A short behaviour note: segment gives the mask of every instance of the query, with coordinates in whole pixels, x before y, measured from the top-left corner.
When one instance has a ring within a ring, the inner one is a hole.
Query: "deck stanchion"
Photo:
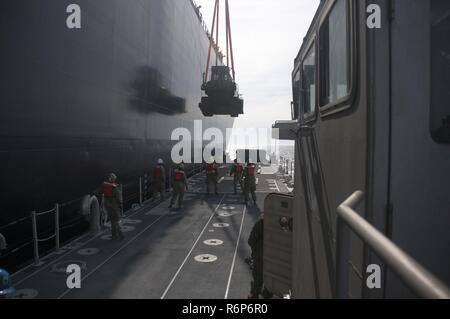
[[[141,207],[143,204],[142,183],[142,177],[139,177],[139,203]]]
[[[34,254],[34,265],[35,267],[39,267],[41,264],[39,258],[39,250],[38,241],[37,222],[37,218],[36,211],[32,211],[31,215],[32,223],[33,238]]]
[[[59,220],[59,203],[55,204],[55,240],[56,252],[58,253],[60,250],[60,239]]]

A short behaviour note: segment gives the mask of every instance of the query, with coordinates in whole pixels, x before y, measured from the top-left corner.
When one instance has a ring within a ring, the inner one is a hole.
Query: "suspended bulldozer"
[[[208,59],[203,84],[201,88],[207,96],[202,97],[199,107],[205,117],[211,117],[217,115],[228,115],[237,118],[240,114],[244,114],[243,109],[244,101],[240,98],[235,80],[234,61],[229,12],[229,7],[228,0],[225,1],[226,11],[226,35],[227,65],[220,65],[216,54],[216,65],[211,67],[211,76],[208,82],[208,78],[211,55],[211,49],[218,46],[213,44],[213,34],[216,29],[216,41],[218,41],[219,33],[219,0],[216,0],[213,18],[213,22],[208,55]],[[229,67],[230,63],[231,56],[231,68]]]
[[[202,85],[202,90],[206,92],[207,97],[203,97],[199,106],[204,116],[210,117],[216,115],[229,115],[233,117],[237,117],[241,114],[243,114],[243,100],[239,98],[236,84],[230,75],[230,69],[226,66],[213,66],[211,69],[211,80]]]

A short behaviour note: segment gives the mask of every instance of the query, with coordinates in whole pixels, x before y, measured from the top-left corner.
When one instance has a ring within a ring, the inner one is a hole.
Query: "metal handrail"
[[[60,242],[60,231],[75,226],[79,222],[74,222],[70,221],[65,224],[60,225],[60,214],[61,208],[78,202],[82,202],[82,210],[85,215],[92,214],[91,221],[91,231],[96,232],[100,230],[100,225],[96,225],[95,222],[100,220],[100,216],[96,215],[98,205],[99,214],[105,213],[104,200],[99,203],[96,196],[87,195],[83,197],[66,202],[63,204],[57,204],[50,210],[40,212],[34,211],[29,215],[11,222],[0,227],[0,230],[4,233],[3,229],[8,228],[24,221],[31,220],[32,230],[32,235],[31,240],[24,243],[21,243],[14,247],[6,247],[6,240],[4,235],[0,233],[0,252],[3,247],[8,249],[7,253],[0,255],[1,258],[12,254],[33,243],[34,265],[39,266],[43,264],[40,259],[39,252],[39,243],[55,238],[56,253],[61,253]],[[152,182],[149,177],[144,175],[144,177],[140,176],[138,180],[138,191],[132,195],[127,193],[126,200],[128,202],[135,199],[139,202],[138,206],[144,206],[153,199],[145,196],[152,184]],[[46,238],[39,238],[37,223],[40,216],[55,213],[55,229],[52,235]],[[172,170],[169,168],[169,188],[172,187]],[[201,164],[197,171],[195,164],[193,167],[193,175],[197,172],[202,172]],[[136,185],[136,179],[126,185]],[[83,203],[86,199],[86,212],[83,211],[85,205]],[[77,218],[75,220],[82,220],[85,218]],[[90,211],[92,207],[94,204],[93,212]],[[123,216],[123,211],[121,215]]]
[[[336,294],[338,298],[346,298],[348,281],[348,273],[346,265],[349,259],[349,245],[350,241],[348,229],[346,231],[343,226],[347,226],[355,233],[359,236],[361,240],[371,248],[381,259],[401,280],[410,289],[420,298],[433,299],[450,299],[450,289],[443,283],[415,260],[407,254],[383,234],[363,218],[354,210],[364,199],[364,192],[357,191],[338,207],[337,212],[338,216],[337,273]]]
[[[60,251],[60,239],[59,218],[59,214],[60,208],[58,202],[53,209],[44,212],[38,213],[35,211],[31,212],[32,225],[33,239],[34,263],[35,267],[39,267],[43,263],[40,261],[39,250],[39,242],[44,242],[49,240],[55,237],[55,248],[57,253],[61,252]],[[55,228],[54,233],[50,236],[46,238],[42,239],[39,238],[37,227],[37,217],[48,214],[54,213],[55,224]]]

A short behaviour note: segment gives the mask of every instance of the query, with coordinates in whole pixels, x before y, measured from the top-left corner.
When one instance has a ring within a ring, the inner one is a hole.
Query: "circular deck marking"
[[[77,260],[67,260],[69,261],[64,261],[60,263],[53,265],[51,272],[57,273],[61,273],[66,274],[67,267],[74,264],[79,266],[82,270],[86,270],[87,269],[87,265],[86,262]]]
[[[84,244],[82,243],[77,242],[72,244],[71,244],[67,246],[63,247],[63,249],[67,249],[69,250],[76,249],[82,246]]]
[[[203,254],[195,257],[195,259],[197,262],[206,263],[210,263],[215,262],[218,258],[217,256],[209,254]]]
[[[208,239],[210,240],[206,240],[203,242],[205,245],[212,246],[219,246],[223,244],[223,241],[222,240],[214,239]]]
[[[222,217],[229,217],[233,216],[233,214],[224,212],[225,213],[219,213],[218,215]]]
[[[123,232],[131,232],[135,230],[135,227],[133,226],[128,226],[125,225],[121,226],[122,233]]]
[[[227,223],[214,223],[213,226],[217,228],[225,228],[231,226]]]
[[[225,210],[234,210],[237,208],[233,206],[223,206],[222,209]]]
[[[142,220],[132,219],[123,219],[122,223],[125,224],[129,224],[133,225],[134,224],[138,224],[142,223]]]
[[[80,255],[85,256],[90,256],[98,254],[101,251],[97,248],[84,248],[86,249],[81,249],[76,252]]]
[[[33,299],[37,297],[39,293],[38,292],[37,290],[33,289],[19,289],[21,290],[17,290],[13,297],[13,299]]]

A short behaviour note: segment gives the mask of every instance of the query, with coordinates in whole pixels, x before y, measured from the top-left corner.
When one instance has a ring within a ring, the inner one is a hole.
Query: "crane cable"
[[[234,62],[233,47],[232,43],[231,24],[229,10],[229,4],[228,0],[226,0],[226,16],[227,36],[227,48],[229,42],[230,51],[229,53],[231,57],[231,66],[233,81],[235,81],[235,71]],[[228,48],[227,51],[227,65],[229,68],[228,53]]]
[[[204,81],[206,83],[208,79],[209,71],[211,56],[211,52],[213,45],[214,41],[213,36],[216,31],[216,42],[218,47],[219,33],[219,19],[220,7],[219,0],[216,0],[214,9],[212,26],[211,30],[210,39],[207,62]],[[231,30],[231,26],[229,10],[229,4],[228,0],[225,0],[226,18],[226,40],[227,62],[227,67],[230,67],[229,63],[231,57],[231,64],[232,76],[234,82],[235,80],[235,75],[234,60],[232,40]],[[218,54],[216,54],[216,65],[218,65]]]

